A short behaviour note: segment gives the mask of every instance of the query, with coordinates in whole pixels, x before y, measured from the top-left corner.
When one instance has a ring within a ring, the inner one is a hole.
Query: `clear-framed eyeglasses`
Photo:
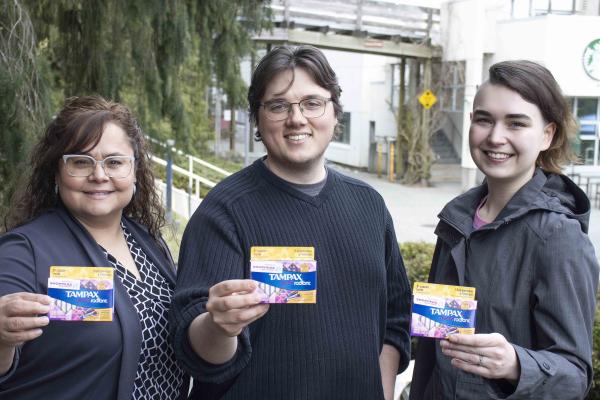
[[[130,175],[136,158],[132,156],[109,156],[102,160],[97,160],[91,156],[83,155],[63,155],[63,159],[68,175],[75,177],[87,177],[93,174],[96,168],[96,165],[99,163],[108,177],[119,179],[125,178]]]
[[[305,118],[309,119],[318,118],[325,114],[326,107],[328,102],[332,100],[331,98],[311,97],[302,100],[299,102],[292,103],[281,100],[274,100],[265,102],[260,104],[264,109],[266,118],[272,121],[281,121],[287,119],[290,111],[294,104],[298,104],[300,111]]]

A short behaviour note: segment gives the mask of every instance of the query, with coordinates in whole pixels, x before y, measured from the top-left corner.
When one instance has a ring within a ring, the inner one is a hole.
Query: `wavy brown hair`
[[[262,99],[269,84],[276,75],[284,71],[292,71],[292,75],[295,68],[300,68],[310,75],[318,85],[330,92],[335,115],[338,121],[342,121],[343,109],[340,101],[341,89],[336,75],[325,56],[318,48],[308,45],[295,46],[283,45],[273,49],[261,59],[252,75],[251,82],[248,92],[249,114],[251,120],[258,126],[258,117]],[[261,136],[257,129],[254,140],[261,141]],[[288,89],[292,85],[295,77],[293,74]]]
[[[152,170],[149,150],[142,131],[132,112],[124,105],[107,100],[99,96],[68,97],[63,107],[47,127],[43,135],[34,147],[30,157],[31,173],[17,189],[11,201],[11,206],[5,219],[6,230],[19,226],[35,218],[44,212],[57,206],[62,202],[55,190],[55,180],[62,155],[74,153],[85,153],[95,147],[100,142],[106,123],[113,123],[123,129],[130,140],[135,156],[136,193],[130,202],[123,210],[123,214],[146,226],[152,236],[159,238],[160,228],[165,225],[164,212],[154,184],[154,175]]]
[[[577,160],[571,146],[571,142],[577,132],[577,123],[572,114],[571,109],[552,73],[545,67],[535,62],[524,60],[505,61],[494,64],[489,69],[489,83],[506,87],[516,92],[526,101],[536,105],[539,109],[546,123],[553,123],[557,126],[549,148],[538,155],[536,165],[549,172],[562,174],[562,168],[569,163]]]

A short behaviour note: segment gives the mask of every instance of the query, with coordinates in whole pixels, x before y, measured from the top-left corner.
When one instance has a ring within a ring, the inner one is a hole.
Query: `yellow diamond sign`
[[[420,103],[425,109],[430,109],[437,101],[437,97],[429,90],[427,90],[422,93],[418,99]]]

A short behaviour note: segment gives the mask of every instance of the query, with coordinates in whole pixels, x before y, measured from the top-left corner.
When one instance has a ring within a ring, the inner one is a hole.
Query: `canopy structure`
[[[439,1],[361,0],[337,0],[331,1],[309,0],[275,0],[271,4],[273,15],[274,27],[273,31],[266,31],[255,37],[256,41],[272,44],[310,44],[321,48],[364,53],[400,57],[432,58],[441,56],[441,51],[438,45],[440,20]]]

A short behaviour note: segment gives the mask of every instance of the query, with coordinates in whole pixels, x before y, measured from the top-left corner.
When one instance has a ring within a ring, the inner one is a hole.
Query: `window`
[[[576,13],[576,0],[511,0],[511,13],[513,18],[519,18],[536,16],[550,14],[562,14],[567,15]]]
[[[598,119],[598,99],[594,98],[577,98],[577,116],[580,120],[585,121],[594,121]]]
[[[446,62],[442,64],[441,77],[440,77],[442,85],[440,89],[441,92],[439,97],[440,101],[440,109],[446,112],[463,112],[464,96],[464,91],[465,87],[464,82],[465,67],[464,62]]]
[[[401,77],[401,64],[391,64],[392,71],[391,72],[392,87],[391,88],[391,102],[393,110],[397,110],[399,103]],[[410,71],[411,65],[410,61],[405,63],[404,80],[404,104],[406,104],[409,99],[409,91]]]
[[[351,113],[347,112],[344,112],[341,120],[337,129],[338,131],[336,137],[334,137],[334,141],[341,143],[350,144],[351,120]]]
[[[579,135],[578,140],[573,144],[581,161],[587,165],[599,165],[599,154],[598,154],[600,130],[600,99],[596,98],[573,98],[573,112],[579,123]]]

